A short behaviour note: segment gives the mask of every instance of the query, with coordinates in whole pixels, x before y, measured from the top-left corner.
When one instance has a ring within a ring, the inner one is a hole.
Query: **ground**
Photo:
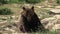
[[[6,34],[8,33],[9,34],[12,33],[10,34],[14,33],[12,34],[17,33],[18,34],[18,31],[16,27],[12,25],[13,23],[17,22],[17,21],[20,11],[22,11],[22,9],[21,9],[23,5],[24,4],[3,4],[5,5],[1,5],[0,7],[4,8],[5,7],[9,8],[15,13],[11,15],[0,15],[0,33],[3,34],[7,33]],[[60,5],[51,5],[53,4],[48,5],[48,4],[44,6],[44,4],[42,4],[40,5],[39,3],[34,5],[36,14],[37,14],[40,19],[42,19],[51,17],[53,16],[49,14],[49,11],[52,9],[60,9]],[[59,31],[58,33],[54,32],[49,32],[49,34],[59,34]],[[37,31],[36,34],[39,33],[44,34],[41,32]],[[30,4],[26,4],[24,5],[29,5],[30,7]],[[33,34],[35,32],[31,33]],[[48,32],[44,33],[46,34]],[[5,19],[5,20],[4,21],[4,19]],[[11,26],[13,27],[10,27]]]

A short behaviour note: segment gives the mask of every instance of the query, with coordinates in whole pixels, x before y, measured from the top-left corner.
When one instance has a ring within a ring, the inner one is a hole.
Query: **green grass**
[[[3,8],[1,9],[0,10],[0,15],[9,15],[14,13],[12,12],[11,11],[9,8]]]
[[[26,0],[27,3],[29,3],[33,4],[38,3],[43,1],[45,0]]]
[[[3,4],[9,4],[18,3],[22,3],[20,4],[25,3],[29,3],[33,4],[42,2],[43,1],[45,0],[5,0],[7,1],[3,0],[0,0],[0,3]]]
[[[56,0],[57,2],[55,3],[60,4],[60,0]]]
[[[49,10],[41,8],[42,9],[36,8],[36,10],[35,11],[39,18],[40,17],[42,19],[46,18],[51,17],[51,14],[50,16],[48,12],[51,12]]]
[[[14,3],[24,3],[26,1],[24,0],[9,0],[8,4],[9,3],[11,4]]]
[[[42,9],[38,8],[35,8],[35,11],[39,17],[43,18],[42,19],[50,17],[51,15],[50,16],[48,12],[51,12],[49,10],[41,8]],[[0,10],[2,8],[6,8],[6,7],[11,9],[12,12],[14,12],[14,15],[19,15],[20,11],[21,11],[22,7],[18,7],[16,4],[17,7],[15,7],[15,6],[11,4],[8,4],[4,6],[0,6]],[[21,4],[20,6],[22,6]]]
[[[8,4],[19,3],[24,3],[25,0],[0,0],[0,4]]]

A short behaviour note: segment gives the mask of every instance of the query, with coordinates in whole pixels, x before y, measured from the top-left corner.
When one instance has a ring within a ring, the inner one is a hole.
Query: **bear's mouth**
[[[30,21],[31,19],[31,17],[27,17],[27,21]]]

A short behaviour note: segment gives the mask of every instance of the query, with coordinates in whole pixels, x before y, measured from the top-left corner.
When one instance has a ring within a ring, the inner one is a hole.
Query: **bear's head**
[[[23,8],[23,13],[22,11],[23,16],[27,18],[28,21],[30,21],[32,16],[33,16],[35,12],[34,11],[34,6],[33,6],[30,8],[23,7],[22,10]]]

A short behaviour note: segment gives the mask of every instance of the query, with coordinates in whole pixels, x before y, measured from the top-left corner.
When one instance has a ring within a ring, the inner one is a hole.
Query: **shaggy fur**
[[[38,17],[34,11],[34,7],[32,5],[32,8],[27,8],[23,7],[23,10],[20,15],[19,20],[18,27],[20,30],[21,31],[25,33],[26,32],[33,32],[31,31],[35,32],[38,31],[38,27],[41,31],[43,27],[44,28],[40,21]]]

